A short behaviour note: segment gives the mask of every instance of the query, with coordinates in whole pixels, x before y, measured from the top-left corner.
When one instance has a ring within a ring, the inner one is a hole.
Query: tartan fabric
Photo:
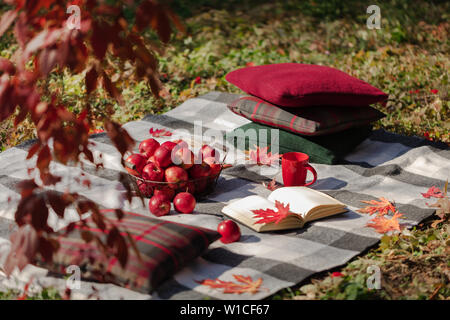
[[[338,132],[354,127],[362,126],[378,120],[385,116],[383,113],[369,106],[361,107],[357,108],[351,107],[318,106],[314,107],[286,108],[276,106],[256,97],[251,96],[247,96],[238,99],[227,106],[231,111],[254,122],[270,126],[292,132],[298,134],[311,136],[322,135]]]
[[[160,283],[169,278],[200,255],[204,253],[210,244],[220,237],[218,232],[203,228],[149,218],[142,215],[130,212],[125,212],[125,217],[118,220],[113,210],[101,210],[108,219],[107,225],[115,225],[125,238],[127,231],[133,239],[140,254],[139,258],[131,247],[128,251],[129,253],[127,265],[123,269],[115,256],[107,257],[99,250],[94,241],[86,243],[80,234],[84,231],[89,231],[104,240],[108,236],[99,229],[90,218],[86,218],[86,226],[81,227],[66,235],[63,229],[60,233],[59,239],[61,246],[56,253],[52,263],[46,263],[38,260],[39,265],[55,272],[64,274],[67,267],[71,265],[76,265],[80,267],[84,279],[111,283],[144,293],[152,292]]]
[[[337,165],[313,164],[319,178],[312,188],[326,193],[347,205],[350,211],[340,215],[312,222],[301,229],[287,232],[257,233],[241,225],[241,241],[225,245],[219,241],[212,243],[207,251],[158,286],[151,295],[129,290],[116,285],[81,281],[80,288],[73,291],[73,299],[84,299],[93,294],[102,299],[182,299],[197,300],[206,299],[263,299],[282,289],[299,283],[316,273],[340,266],[379,242],[381,235],[365,225],[374,217],[356,212],[363,206],[361,200],[372,200],[382,197],[395,201],[397,209],[406,215],[401,223],[408,229],[435,213],[435,208],[430,208],[425,204],[430,201],[420,195],[434,185],[442,188],[450,172],[450,152],[447,145],[435,143],[420,138],[403,136],[376,129],[372,134],[345,157],[344,163]],[[200,135],[206,131],[214,129],[223,133],[232,131],[250,121],[231,112],[226,105],[237,99],[237,95],[219,92],[212,92],[189,100],[162,115],[148,115],[144,119],[127,123],[123,126],[137,142],[148,138],[150,128],[172,130],[173,136],[160,141],[182,138],[186,139],[188,134]],[[51,163],[51,170],[64,178],[54,189],[63,192],[68,189],[94,201],[104,208],[118,208],[150,217],[148,204],[143,205],[138,198],[129,203],[124,200],[123,192],[117,179],[119,170],[123,170],[120,164],[121,157],[105,133],[91,136],[93,156],[103,155],[104,168],[98,169],[86,162],[82,168]],[[223,218],[221,209],[232,200],[252,195],[267,197],[270,193],[261,183],[274,179],[282,184],[281,170],[267,173],[260,171],[266,167],[243,164],[238,153],[233,168],[225,169],[219,179],[215,190],[208,198],[197,202],[194,214],[178,214],[174,211],[169,215],[155,219],[215,230]],[[0,153],[0,267],[10,247],[9,237],[12,232],[15,208],[21,194],[15,187],[18,182],[29,178],[27,168],[36,159],[26,160],[27,151],[34,142],[30,141]],[[66,280],[53,275],[46,269],[29,265],[22,274],[8,278],[0,272],[0,289],[11,288],[22,288],[32,277],[34,286],[52,287],[64,291],[67,285]],[[262,278],[264,290],[254,294],[225,294],[220,290],[201,285],[196,281],[217,278],[224,281],[234,281],[233,274]],[[50,226],[59,230],[78,218],[76,210],[68,210],[63,221],[54,213],[50,214]],[[91,180],[91,189],[70,182],[82,173]],[[195,133],[194,122],[201,122],[203,130]],[[226,162],[233,161],[230,154]]]

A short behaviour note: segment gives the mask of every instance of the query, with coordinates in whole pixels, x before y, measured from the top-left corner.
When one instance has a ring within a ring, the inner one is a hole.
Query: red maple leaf
[[[371,220],[369,222],[366,226],[375,229],[376,232],[384,234],[390,231],[401,231],[400,225],[398,219],[399,218],[403,216],[403,214],[398,212],[395,212],[391,219],[387,219],[386,217],[382,216],[378,216]]]
[[[273,191],[277,189],[278,188],[277,183],[274,177],[269,183],[262,182],[262,185],[269,190]]]
[[[444,196],[443,192],[438,188],[434,186],[431,186],[426,193],[421,193],[424,198],[428,198],[432,197],[437,198],[443,198]]]
[[[257,164],[258,166],[265,165],[269,166],[278,161],[281,156],[282,155],[276,154],[272,154],[271,152],[267,152],[269,147],[260,148],[259,146],[254,145],[255,149],[256,150],[249,150],[249,155],[250,159],[252,162]]]
[[[236,294],[249,293],[254,294],[260,291],[260,287],[263,281],[261,277],[254,281],[250,276],[245,277],[241,275],[233,275],[233,277],[239,282],[237,283],[230,281],[224,281],[217,279],[206,279],[202,281],[196,281],[199,283],[210,287],[216,289],[223,289],[223,293],[227,294],[230,293]]]
[[[380,201],[374,200],[366,201],[362,201],[360,202],[366,203],[371,205],[372,206],[367,206],[356,211],[362,213],[367,213],[370,215],[376,213],[381,216],[385,215],[389,213],[389,211],[395,212],[396,210],[394,205],[388,200],[382,197],[379,198]]]
[[[254,218],[258,218],[261,219],[254,223],[256,224],[271,223],[274,222],[276,225],[290,215],[294,215],[294,213],[289,210],[289,204],[285,205],[281,202],[277,201],[275,201],[275,206],[277,210],[278,211],[275,211],[271,209],[261,209],[251,210],[254,214]]]
[[[150,128],[149,133],[154,137],[171,136],[172,136],[172,132],[169,131],[165,129],[158,129],[154,130],[153,128]]]

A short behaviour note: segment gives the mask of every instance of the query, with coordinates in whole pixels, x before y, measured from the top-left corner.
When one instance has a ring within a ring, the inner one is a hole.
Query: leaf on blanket
[[[367,213],[370,215],[377,213],[377,215],[381,216],[385,215],[389,213],[389,211],[396,212],[395,206],[388,200],[382,197],[379,198],[380,201],[375,200],[365,201],[360,201],[362,202],[371,205],[360,209],[356,211],[362,213]]]
[[[437,209],[436,210],[436,214],[440,219],[433,222],[431,225],[434,228],[436,228],[438,224],[445,221],[449,219],[450,215],[450,200],[448,197],[447,193],[448,181],[447,181],[444,188],[444,192],[442,193],[442,197],[438,199],[435,203],[431,204],[426,204],[430,207],[439,208]]]
[[[254,145],[255,149],[253,150],[254,149],[249,150],[248,154],[251,161],[259,166],[264,165],[270,166],[278,162],[281,155],[277,154],[273,154],[270,152],[268,152],[268,145],[267,147],[261,148],[258,146]]]
[[[149,133],[154,137],[172,136],[172,132],[169,131],[165,129],[158,129],[154,130],[153,128],[150,128]]]
[[[375,229],[376,232],[384,234],[390,231],[401,231],[401,228],[398,219],[399,218],[403,216],[403,214],[397,211],[394,214],[390,219],[388,219],[384,216],[378,216],[371,220],[369,222],[366,226]]]
[[[215,289],[223,289],[223,293],[228,294],[237,294],[248,293],[255,294],[261,290],[261,285],[263,282],[262,278],[258,278],[255,282],[249,275],[248,277],[241,275],[232,275],[237,281],[237,283],[230,281],[224,281],[217,279],[206,279],[202,281],[195,281],[203,285],[205,285]]]
[[[263,182],[262,181],[262,185],[266,188],[271,191],[273,191],[279,188],[279,186],[277,186],[277,183],[274,177],[269,183]]]
[[[285,205],[281,202],[277,201],[275,201],[275,206],[277,210],[278,211],[275,211],[271,209],[261,209],[251,210],[254,214],[254,218],[258,218],[261,219],[254,223],[256,224],[271,223],[274,222],[276,225],[290,215],[294,215],[294,213],[289,210],[289,204]]]
[[[437,198],[442,198],[444,197],[444,193],[438,188],[434,186],[431,186],[426,193],[421,193],[424,198],[428,198],[432,197]]]

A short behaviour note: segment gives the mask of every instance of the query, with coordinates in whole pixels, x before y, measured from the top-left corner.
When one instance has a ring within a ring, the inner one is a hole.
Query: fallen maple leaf
[[[362,201],[360,202],[366,203],[371,205],[372,206],[367,206],[356,211],[362,213],[367,213],[370,215],[377,213],[380,217],[389,213],[389,211],[396,212],[395,206],[388,200],[382,197],[379,198],[380,201],[374,200],[366,201]]]
[[[269,183],[262,182],[262,185],[269,190],[273,191],[277,189],[278,188],[277,183],[274,177]]]
[[[277,154],[273,154],[270,152],[268,152],[268,146],[263,148],[261,148],[258,146],[254,145],[255,149],[253,150],[249,150],[249,157],[252,162],[257,164],[258,166],[265,165],[269,166],[278,161],[281,156],[281,155]]]
[[[434,186],[431,186],[426,193],[421,193],[424,198],[428,198],[432,197],[437,198],[443,198],[444,196],[443,192],[438,188]]]
[[[442,193],[442,197],[438,199],[435,203],[431,204],[426,204],[430,207],[438,208],[435,213],[440,219],[433,222],[431,225],[434,228],[436,228],[438,224],[447,220],[450,216],[450,200],[447,195],[448,181],[447,181],[444,187],[444,192]]]
[[[251,210],[254,214],[254,218],[258,218],[261,219],[254,223],[256,224],[271,223],[274,222],[276,225],[290,215],[294,215],[296,213],[291,212],[289,209],[289,204],[285,205],[283,203],[276,200],[275,202],[275,206],[277,210],[278,211],[275,211],[271,209],[261,209]]]
[[[369,222],[366,226],[375,229],[376,232],[384,234],[390,231],[401,231],[400,226],[398,219],[399,218],[403,216],[403,214],[398,212],[395,212],[391,219],[387,219],[386,217],[382,216],[378,216],[371,220]]]
[[[237,283],[230,281],[224,281],[217,279],[206,279],[202,281],[196,281],[199,283],[210,287],[216,289],[223,289],[223,293],[227,294],[230,293],[236,294],[249,293],[254,294],[260,291],[260,287],[263,282],[262,278],[258,278],[255,282],[250,276],[246,277],[241,275],[233,275],[233,277],[239,282]]]
[[[154,130],[153,128],[150,128],[149,133],[154,137],[171,136],[172,136],[172,132],[169,131],[165,129],[158,129]]]

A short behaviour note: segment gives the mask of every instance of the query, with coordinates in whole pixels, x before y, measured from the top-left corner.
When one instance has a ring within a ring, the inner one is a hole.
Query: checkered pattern
[[[381,196],[395,201],[398,208],[407,218],[401,222],[409,226],[415,225],[436,211],[425,206],[427,201],[420,194],[433,185],[443,187],[450,171],[450,152],[446,145],[439,145],[419,138],[402,136],[377,130],[346,157],[344,164],[336,165],[313,164],[318,174],[318,181],[312,188],[325,192],[346,204],[350,210],[346,213],[307,224],[303,229],[273,233],[257,233],[241,225],[242,241],[225,245],[218,241],[211,244],[208,251],[161,285],[152,295],[144,295],[112,285],[83,282],[80,290],[74,290],[75,297],[84,298],[92,292],[92,284],[96,287],[101,298],[108,299],[126,298],[131,299],[147,298],[158,299],[203,299],[207,297],[218,299],[262,299],[282,289],[296,284],[316,273],[344,264],[352,258],[378,242],[381,235],[365,225],[372,217],[355,212],[361,205],[361,200],[371,200]],[[124,126],[135,140],[142,140],[148,137],[150,127],[174,130],[173,140],[193,131],[193,122],[201,121],[206,132],[210,129],[228,132],[250,121],[234,114],[227,108],[227,104],[237,99],[237,95],[215,92],[190,100],[161,116],[146,116],[143,120],[128,123]],[[108,208],[121,207],[125,210],[149,216],[148,208],[137,199],[130,204],[123,200],[123,192],[117,180],[117,175],[120,168],[120,157],[105,134],[92,135],[95,157],[103,153],[104,169],[97,172],[92,165],[85,165],[83,169],[52,164],[53,170],[67,177],[57,186],[58,191],[69,188]],[[261,167],[238,164],[232,168],[225,170],[219,179],[216,189],[208,198],[198,203],[194,214],[173,214],[156,219],[215,229],[223,217],[220,210],[232,200],[255,194],[268,197],[270,191],[264,188],[261,183],[274,177],[278,182],[282,182],[280,171],[264,174],[260,171]],[[20,196],[15,188],[16,183],[28,177],[26,168],[30,165],[24,160],[30,143],[3,151],[0,155],[0,255],[9,249],[8,239],[11,229],[15,206]],[[224,294],[220,291],[201,285],[196,281],[208,278],[217,278],[227,281],[233,281],[233,274],[262,278],[264,287],[270,289],[254,294]],[[31,275],[42,285],[65,289],[65,281],[48,275],[45,269],[29,266],[22,275],[9,280],[0,276],[0,287],[23,285]],[[78,176],[82,171],[92,182],[90,191],[69,183],[74,176]],[[65,221],[59,221],[55,215],[51,214],[51,224],[56,227],[61,227],[77,217],[76,212],[68,210]]]
[[[315,136],[333,133],[345,130],[352,127],[362,126],[378,120],[385,116],[383,113],[369,106],[363,107],[345,107],[321,106],[293,108],[284,108],[276,106],[256,97],[251,96],[247,96],[238,99],[228,105],[231,111],[248,119],[254,122],[270,126],[303,135]]]

